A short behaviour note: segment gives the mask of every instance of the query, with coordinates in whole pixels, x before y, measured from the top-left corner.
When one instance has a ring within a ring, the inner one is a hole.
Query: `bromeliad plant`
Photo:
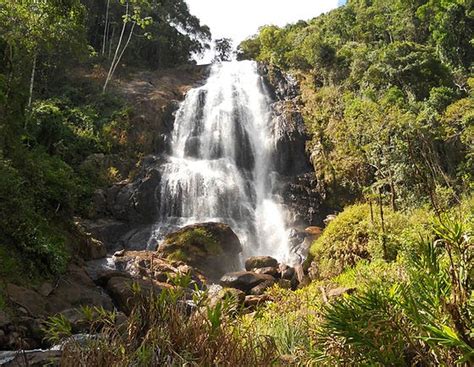
[[[387,365],[419,365],[423,366],[440,365],[468,365],[474,362],[474,353],[473,316],[474,312],[473,281],[473,246],[472,217],[462,221],[442,216],[434,227],[435,240],[424,240],[420,242],[419,247],[411,252],[406,260],[408,280],[390,286],[380,284],[365,291],[335,302],[324,309],[324,320],[319,329],[321,348],[317,360],[321,362]]]

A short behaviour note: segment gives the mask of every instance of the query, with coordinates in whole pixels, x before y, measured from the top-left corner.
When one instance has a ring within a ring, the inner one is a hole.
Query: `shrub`
[[[420,234],[425,234],[432,215],[427,210],[421,209],[408,213],[396,212],[384,206],[383,227],[381,217],[379,213],[379,208],[373,207],[372,210],[368,204],[357,204],[347,208],[328,224],[321,237],[316,240],[311,247],[310,251],[316,266],[319,278],[324,279],[339,275],[346,269],[355,266],[360,260],[368,260],[383,259],[387,261],[395,261],[401,249],[411,246],[414,241],[418,240]]]
[[[338,300],[324,309],[323,321],[319,328],[319,336],[322,343],[321,360],[331,363],[338,363],[394,365],[462,365],[474,362],[474,342],[471,332],[474,325],[472,307],[472,273],[473,269],[472,236],[472,217],[465,220],[453,220],[445,217],[433,228],[439,239],[435,241],[425,240],[420,242],[418,248],[412,248],[406,262],[407,280],[401,279],[391,287],[378,280],[377,285],[349,297]]]

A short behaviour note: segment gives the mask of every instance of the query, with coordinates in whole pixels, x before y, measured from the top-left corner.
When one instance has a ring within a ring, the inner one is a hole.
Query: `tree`
[[[111,64],[103,88],[103,92],[105,92],[107,87],[115,72],[126,50],[129,45],[136,26],[137,25],[143,29],[152,23],[153,19],[151,17],[143,15],[143,9],[149,10],[149,4],[147,0],[120,0],[123,5],[124,2],[125,8],[125,13],[123,16],[123,21],[122,28]],[[123,46],[122,46],[128,23],[131,23],[128,35]],[[109,7],[107,6],[106,20],[108,18],[108,11]]]
[[[61,60],[68,54],[78,54],[85,50],[84,8],[79,0],[55,1],[37,0],[15,1],[0,0],[0,22],[1,38],[4,44],[4,50],[5,57],[8,61],[7,79],[9,83],[7,89],[11,88],[11,82],[28,74],[29,78],[28,107],[32,104],[34,86],[38,68],[55,68],[61,61],[50,56],[57,52],[63,53]],[[43,61],[45,65],[37,65]],[[29,73],[25,71],[29,67]]]
[[[229,61],[231,56],[232,48],[233,48],[232,41],[230,38],[220,38],[222,39],[217,39],[214,41],[214,45],[215,53],[214,61],[217,62]]]

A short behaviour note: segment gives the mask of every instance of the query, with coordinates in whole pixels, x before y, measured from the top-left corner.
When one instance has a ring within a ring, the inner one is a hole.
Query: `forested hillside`
[[[438,211],[457,202],[462,194],[472,188],[474,134],[473,136],[473,92],[472,65],[474,53],[472,44],[474,24],[471,1],[412,0],[408,1],[352,0],[348,4],[320,17],[279,28],[274,26],[262,27],[258,35],[243,42],[240,46],[240,59],[251,58],[291,72],[301,81],[302,109],[312,140],[309,146],[316,171],[320,179],[325,182],[338,204],[343,205],[355,198],[370,197],[380,193],[393,208],[416,206],[428,202]]]
[[[111,80],[124,71],[129,74],[132,69],[151,69],[175,66],[189,62],[193,53],[200,53],[209,46],[210,30],[191,15],[185,1],[57,0],[21,1],[1,0],[0,6],[0,159],[0,275],[6,277],[34,277],[63,271],[69,255],[64,244],[70,228],[73,214],[87,213],[90,209],[91,195],[94,189],[114,179],[114,172],[96,172],[81,165],[88,156],[98,153],[113,154],[124,154],[132,161],[141,151],[143,147],[130,147],[124,138],[130,129],[129,110],[126,103],[113,92],[103,93]]]

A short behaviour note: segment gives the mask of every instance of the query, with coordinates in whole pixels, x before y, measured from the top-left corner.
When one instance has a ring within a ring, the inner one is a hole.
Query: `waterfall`
[[[286,212],[276,191],[277,176],[273,169],[273,157],[276,144],[271,121],[271,100],[265,90],[265,86],[254,62],[241,61],[213,65],[209,78],[203,86],[190,90],[177,112],[172,135],[170,155],[162,168],[159,219],[153,234],[153,238],[160,238],[169,231],[185,225],[202,222],[215,221],[229,224],[239,237],[244,248],[242,258],[258,255],[270,255],[283,262],[292,263],[288,241],[289,231],[285,226]]]

